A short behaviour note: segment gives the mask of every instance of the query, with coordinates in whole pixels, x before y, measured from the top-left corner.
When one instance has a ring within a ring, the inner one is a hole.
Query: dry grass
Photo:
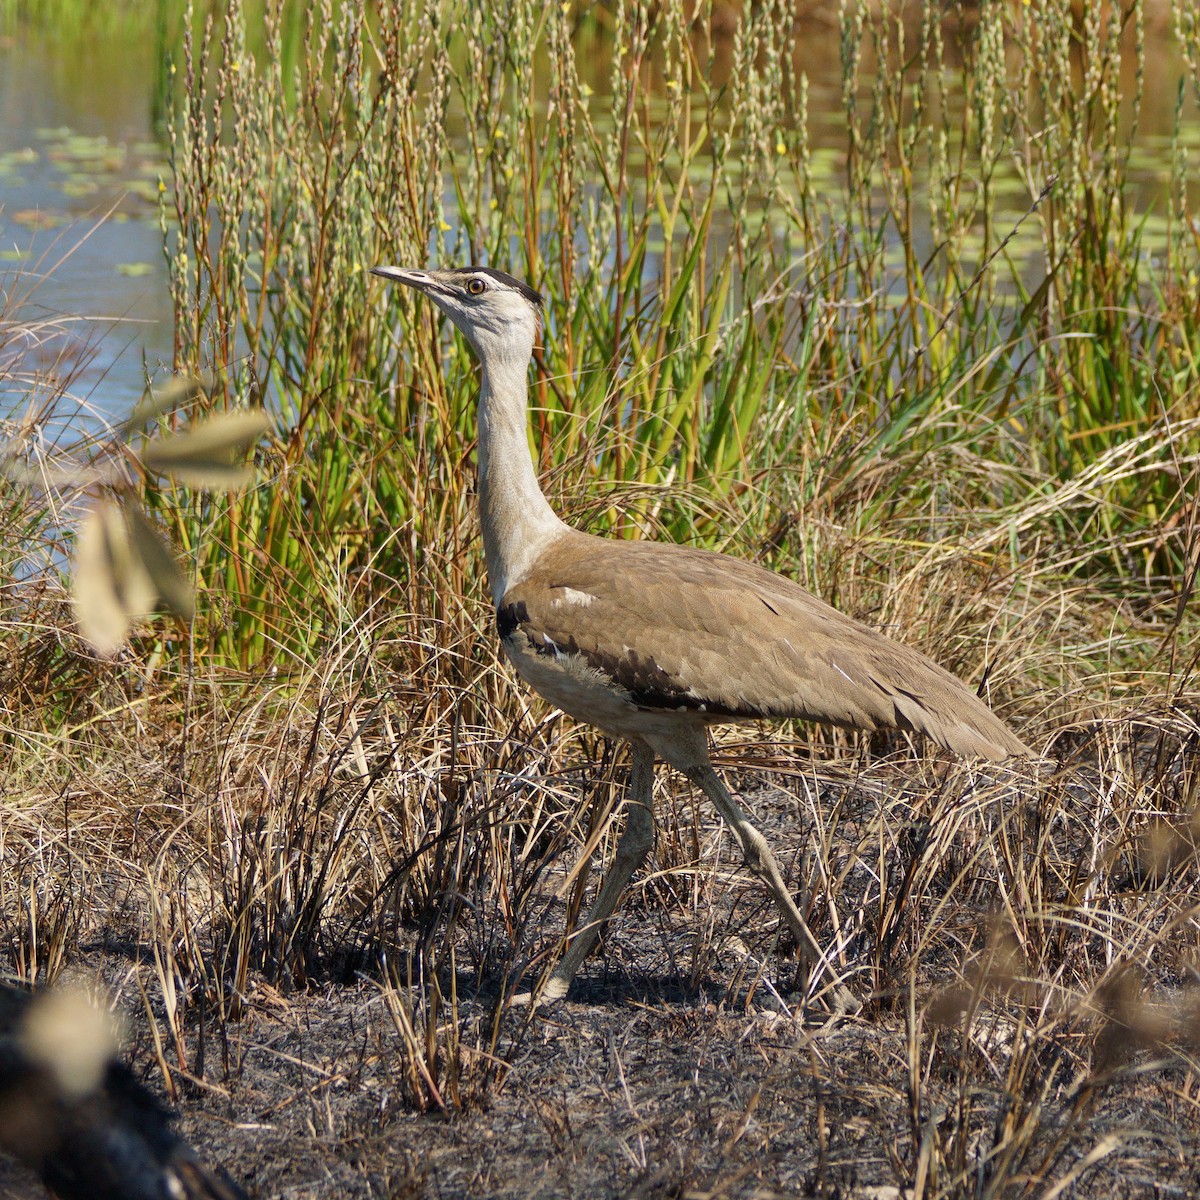
[[[390,616],[348,638],[346,651],[292,677],[173,679],[161,665],[128,694],[129,663],[94,665],[76,721],[53,742],[9,744],[0,938],[5,970],[25,980],[52,980],[68,961],[109,983],[174,1097],[236,1123],[187,1127],[267,1195],[860,1195],[868,1184],[927,1196],[1065,1194],[1077,1184],[1135,1196],[1148,1171],[1186,1191],[1197,1122],[1196,746],[1195,687],[1164,669],[1151,637],[1140,677],[1131,672],[1133,633],[1123,631],[1121,670],[1103,674],[1111,607],[1095,600],[1092,644],[1076,643],[1070,664],[1090,702],[1043,689],[1060,656],[1044,654],[1045,620],[1016,621],[990,651],[1004,667],[1012,721],[1047,754],[1043,764],[1010,770],[954,765],[918,746],[772,742],[770,730],[729,733],[718,756],[771,836],[793,889],[811,895],[811,922],[869,1008],[846,1027],[821,1033],[793,1017],[798,970],[772,910],[710,813],[677,779],[660,776],[658,849],[570,1004],[535,1018],[508,1003],[522,973],[546,963],[592,878],[572,869],[583,844],[611,854],[613,749],[527,698],[497,661],[482,608],[463,602],[468,643],[413,642]],[[976,624],[987,593],[929,594],[894,573],[883,591],[908,631]],[[431,680],[430,660],[459,655],[468,686]],[[553,1164],[554,1181],[523,1193],[533,1162]],[[1077,630],[1087,619],[1087,596],[1061,602]],[[441,1112],[451,1121],[413,1125],[413,1114]],[[844,545],[848,576],[868,572]]]
[[[905,517],[863,539],[853,521],[819,526],[821,589],[975,678],[984,646],[993,697],[1046,760],[1010,770],[959,765],[901,738],[866,742],[824,730],[736,730],[723,735],[719,758],[770,835],[793,890],[811,896],[810,922],[868,1008],[841,1028],[819,1030],[796,1017],[798,967],[771,908],[711,814],[677,778],[659,775],[657,850],[569,1004],[536,1018],[509,1004],[522,976],[551,962],[568,919],[583,909],[596,872],[575,867],[585,846],[596,865],[611,854],[621,765],[614,748],[531,700],[498,659],[483,599],[452,590],[445,563],[430,559],[424,586],[440,595],[441,621],[382,607],[348,618],[320,660],[258,677],[162,659],[148,636],[108,664],[84,655],[54,585],[20,586],[5,613],[5,819],[0,828],[0,953],[5,971],[28,982],[52,982],[67,965],[108,986],[130,1019],[142,1064],[185,1109],[185,1132],[263,1195],[910,1195],[1142,1194],[1147,1179],[1186,1195],[1200,1133],[1197,1074],[1197,702],[1192,615],[1064,580],[1057,546],[1012,577],[996,577],[966,539],[926,549],[905,535]],[[722,511],[733,530],[754,528],[732,499]],[[961,528],[987,539],[987,517],[963,513]]]
[[[316,22],[308,115],[331,126],[317,139],[268,69],[255,76],[236,30],[194,47],[192,104],[176,140],[179,226],[170,231],[182,357],[216,362],[229,400],[272,394],[287,425],[261,462],[263,485],[227,505],[149,495],[206,585],[198,624],[144,626],[120,658],[97,661],[79,641],[54,572],[22,573],[30,538],[62,555],[55,492],[0,501],[0,971],[36,984],[73,969],[108,987],[130,1021],[139,1062],[185,1109],[188,1133],[265,1196],[1027,1196],[1195,1194],[1200,1144],[1197,619],[1197,320],[1186,282],[1196,248],[1173,232],[1162,274],[1119,204],[1122,164],[1101,155],[1122,49],[1096,21],[1083,31],[1106,65],[1059,127],[1074,177],[1039,209],[1045,290],[1018,303],[1021,269],[998,281],[962,264],[1004,262],[1004,228],[973,167],[1021,162],[1020,134],[1042,168],[1060,152],[1029,125],[975,125],[1000,105],[1039,104],[1002,88],[1004,62],[964,79],[971,103],[939,110],[945,142],[907,118],[959,69],[932,16],[919,29],[931,65],[917,92],[848,62],[846,106],[858,113],[857,151],[843,164],[853,236],[830,227],[804,129],[752,92],[732,96],[682,67],[666,103],[678,128],[693,128],[692,87],[729,138],[721,187],[758,172],[764,207],[740,206],[714,241],[701,176],[660,177],[653,73],[635,48],[615,63],[614,122],[589,142],[565,12],[547,17],[562,125],[541,125],[528,92],[467,161],[483,185],[455,201],[461,243],[502,262],[515,227],[558,324],[538,385],[538,439],[555,505],[580,526],[693,537],[786,570],[842,608],[925,650],[978,687],[1044,759],[1010,768],[957,765],[923,745],[802,728],[726,731],[716,755],[774,843],[788,881],[865,1011],[829,1028],[800,1007],[795,951],[710,810],[677,778],[659,774],[657,849],[568,1003],[535,1017],[510,1002],[522,980],[548,967],[619,829],[621,751],[531,699],[497,658],[471,509],[469,377],[463,354],[394,298],[369,300],[348,264],[369,253],[423,254],[443,214],[441,125],[415,125],[410,97],[429,81],[445,111],[492,112],[488,51],[476,26],[451,47],[424,15],[418,32],[444,73],[427,82],[394,4],[374,53],[388,82],[373,109],[347,4],[337,38]],[[254,124],[255,137],[291,137],[297,153],[259,159],[210,136],[209,78],[247,120],[278,92],[279,121]],[[614,282],[573,255],[579,228],[598,246],[627,216],[625,248],[649,260],[666,223],[663,280],[632,268]],[[946,262],[913,260],[911,152],[918,151],[933,225],[958,231]],[[769,92],[774,6],[755,9],[739,50],[759,92]],[[630,178],[587,187],[602,143],[628,149],[638,186],[667,185],[662,206],[637,204]],[[525,153],[560,156],[562,196],[523,194]],[[734,262],[749,248],[760,282],[796,277],[795,287],[733,299]],[[0,383],[25,388],[16,352],[17,313],[0,313]],[[394,191],[396,137],[427,167],[420,196]],[[509,30],[531,72],[541,11],[524,7]],[[1061,9],[1057,84],[1072,97],[1071,25]],[[912,32],[887,21],[870,29],[881,62]],[[1023,54],[1047,54],[1037,23],[1013,9]],[[804,277],[762,211],[805,243]],[[847,54],[870,15],[862,4],[844,10]],[[668,6],[672,37],[689,31],[684,7]],[[291,170],[326,187],[323,199],[292,184]],[[348,219],[374,195],[374,223]],[[265,161],[277,188],[254,190]],[[68,366],[48,394],[70,395]]]

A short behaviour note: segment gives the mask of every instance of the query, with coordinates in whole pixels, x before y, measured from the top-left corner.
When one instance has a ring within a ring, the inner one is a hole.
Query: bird
[[[35,992],[12,983],[0,982],[0,1152],[12,1155],[31,1167],[60,1200],[247,1200],[244,1192],[221,1168],[207,1165],[171,1126],[172,1115],[137,1079],[116,1054],[111,1031],[104,1017],[80,991],[60,988]]]
[[[450,318],[479,359],[477,494],[485,563],[500,645],[519,676],[554,706],[631,747],[623,832],[591,908],[531,1003],[540,1006],[562,999],[654,844],[653,787],[655,762],[661,758],[707,795],[733,834],[747,867],[761,879],[796,942],[808,977],[808,994],[841,1012],[861,1009],[812,934],[785,883],[771,848],[710,763],[707,727],[726,723],[795,718],[851,729],[916,731],[958,755],[997,760],[1033,753],[969,687],[926,656],[833,608],[789,578],[740,558],[680,544],[606,538],[571,528],[554,512],[539,484],[528,440],[528,374],[534,346],[544,327],[544,299],[531,285],[499,269],[483,266],[419,269],[380,265],[372,273],[420,292]]]

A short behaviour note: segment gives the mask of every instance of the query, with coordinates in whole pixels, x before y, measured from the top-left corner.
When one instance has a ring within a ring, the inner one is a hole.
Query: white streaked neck
[[[540,553],[567,528],[552,510],[538,483],[528,443],[527,388],[529,354],[488,355],[490,361],[484,361],[479,407],[478,484],[481,525],[489,585],[494,600],[497,604],[510,587],[527,577]]]

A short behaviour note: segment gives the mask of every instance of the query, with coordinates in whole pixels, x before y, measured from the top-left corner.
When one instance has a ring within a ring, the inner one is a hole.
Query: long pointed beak
[[[402,283],[422,291],[427,291],[432,287],[436,286],[436,282],[430,274],[424,271],[392,266],[375,266],[370,269],[371,273],[386,279]]]

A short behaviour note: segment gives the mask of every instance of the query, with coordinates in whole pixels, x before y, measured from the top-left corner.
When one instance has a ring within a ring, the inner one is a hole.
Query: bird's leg
[[[618,843],[613,861],[594,903],[583,924],[577,930],[536,1001],[543,1004],[552,1002],[565,996],[576,973],[596,944],[601,928],[611,916],[635,871],[645,862],[654,845],[653,799],[653,779],[654,751],[644,741],[633,740],[632,745],[632,762],[627,786],[625,827]]]
[[[739,843],[747,866],[764,882],[789,929],[798,943],[802,958],[810,969],[816,967],[819,979],[832,988],[832,1005],[837,1012],[857,1012],[861,1006],[855,997],[839,980],[803,918],[783,880],[776,860],[765,837],[752,823],[736,802],[724,783],[707,761],[681,767],[683,773],[707,795],[721,814]]]

